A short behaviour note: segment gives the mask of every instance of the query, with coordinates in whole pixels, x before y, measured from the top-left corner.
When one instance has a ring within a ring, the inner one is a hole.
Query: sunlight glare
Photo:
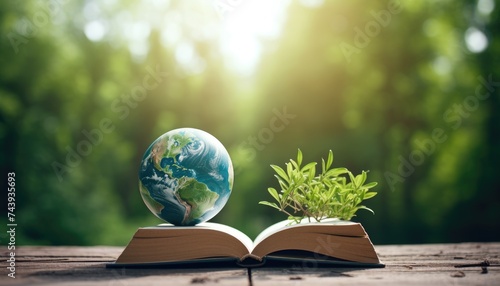
[[[227,12],[223,20],[219,43],[223,54],[229,67],[244,75],[250,75],[254,71],[265,48],[263,41],[277,38],[281,31],[283,24],[286,10],[289,1],[283,0],[271,2],[260,0],[258,1],[246,1],[237,6],[232,10]]]
[[[106,34],[106,28],[102,21],[96,20],[95,20],[85,24],[84,31],[85,34],[88,39],[95,42],[102,40],[103,38]]]
[[[495,5],[495,2],[492,0],[479,0],[477,4],[477,8],[479,12],[485,15],[489,15],[494,9]]]
[[[479,53],[483,51],[487,48],[488,44],[488,40],[486,36],[483,32],[478,29],[474,27],[470,27],[465,33],[465,37],[466,45],[469,50],[474,53]]]

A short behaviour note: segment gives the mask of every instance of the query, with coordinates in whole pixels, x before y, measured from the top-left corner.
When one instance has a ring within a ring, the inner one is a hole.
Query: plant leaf
[[[309,163],[300,170],[303,172],[305,172],[312,168],[316,166],[317,163],[316,162],[312,162],[310,163]]]
[[[378,193],[376,192],[368,192],[364,194],[364,200],[369,199],[373,197]]]
[[[294,165],[297,166],[296,162],[292,160],[289,161],[292,163],[286,163],[286,167],[287,171],[286,169],[288,175],[290,179],[293,179],[292,175],[293,173],[293,167]]]
[[[274,208],[278,210],[281,210],[276,203],[273,203],[265,201],[260,201],[259,204],[264,205],[266,205]]]
[[[286,181],[289,183],[290,183],[290,180],[285,171],[280,167],[276,165],[271,165],[271,166],[276,173]]]
[[[348,172],[348,174],[350,178],[351,182],[354,186],[356,189],[357,185],[356,182],[356,178],[354,176],[351,172]]]
[[[298,167],[296,168],[299,168],[301,166],[303,157],[302,151],[299,148],[298,150],[297,157],[297,161]]]
[[[277,193],[276,189],[272,188],[268,188],[268,191],[271,195],[276,201],[280,202],[280,200],[278,192]]]
[[[362,186],[365,182],[367,178],[367,174],[364,170],[363,172],[362,170],[361,179],[359,186]]]
[[[355,177],[353,182],[357,188],[358,188],[362,186],[366,179],[366,173],[363,171],[362,173],[356,176]]]
[[[329,151],[326,167],[327,171],[330,168],[333,162],[333,154],[332,150],[329,150]]]
[[[288,185],[281,179],[276,175],[275,176],[277,179],[278,177],[278,182],[280,186],[282,189],[283,190],[288,189]]]
[[[364,209],[374,213],[372,209],[360,204],[365,200],[374,197],[378,192],[368,191],[378,184],[375,182],[365,184],[367,177],[367,171],[363,171],[359,174],[355,175],[346,168],[336,168],[330,169],[333,162],[333,153],[330,149],[327,160],[321,159],[321,171],[317,170],[317,163],[313,162],[306,164],[301,168],[303,161],[303,156],[302,151],[298,149],[296,162],[292,159],[285,164],[286,168],[282,168],[276,165],[270,165],[277,174],[273,175],[277,178],[280,188],[282,189],[268,188],[268,192],[278,203],[263,201],[259,202],[259,204],[267,205],[284,213],[292,220],[298,223],[304,218],[319,220],[325,217],[336,217],[341,219],[350,220],[356,213],[360,209]],[[317,171],[321,173],[316,174]]]
[[[362,188],[367,189],[373,188],[374,187],[378,185],[378,183],[376,182],[373,182],[369,183],[365,185],[364,184]]]
[[[328,171],[327,171],[326,175],[330,177],[336,177],[343,174],[349,173],[348,169],[346,168],[335,168]]]
[[[364,209],[371,212],[373,214],[375,214],[373,210],[363,205],[359,206],[358,205],[358,209]]]

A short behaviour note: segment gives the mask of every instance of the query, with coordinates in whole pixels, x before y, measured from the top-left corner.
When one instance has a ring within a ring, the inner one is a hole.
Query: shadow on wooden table
[[[154,267],[146,268],[106,268],[105,263],[97,263],[90,265],[74,265],[73,263],[64,263],[73,265],[62,267],[60,263],[56,269],[49,269],[53,267],[48,267],[44,270],[32,271],[27,275],[23,275],[24,278],[39,280],[61,281],[84,282],[86,281],[105,282],[109,285],[128,285],[127,281],[132,281],[141,283],[163,279],[171,279],[171,282],[196,283],[215,282],[221,280],[231,279],[248,281],[248,270],[244,268],[223,268],[219,267],[205,268]]]
[[[254,268],[250,268],[228,267],[224,264],[218,264],[206,265],[205,267],[180,265],[176,266],[134,267],[106,268],[106,263],[94,263],[83,265],[79,263],[71,262],[66,263],[58,263],[57,267],[52,267],[46,264],[45,270],[30,271],[29,275],[23,278],[32,278],[36,280],[85,282],[91,281],[105,283],[108,285],[128,285],[127,281],[133,283],[139,282],[163,280],[168,279],[172,282],[196,284],[197,283],[211,283],[224,281],[227,283],[239,281],[245,282],[251,279],[252,271],[259,271],[260,275],[260,279],[266,279],[267,274],[275,276],[282,276],[287,279],[292,280],[299,280],[304,276],[308,276],[313,275],[317,277],[351,277],[349,271],[359,270],[364,268],[328,267],[319,265],[274,263],[269,266]]]

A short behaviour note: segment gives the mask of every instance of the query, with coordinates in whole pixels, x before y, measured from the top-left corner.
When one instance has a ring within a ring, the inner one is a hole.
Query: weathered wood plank
[[[285,268],[257,268],[251,270],[251,278],[253,285],[279,285],[298,284],[302,285],[323,284],[334,284],[406,285],[439,284],[468,285],[497,285],[500,277],[500,243],[465,243],[459,244],[405,245],[375,246],[386,268],[380,269],[322,268],[309,264]],[[8,278],[7,260],[8,251],[1,252],[0,285],[163,285],[167,284],[178,285],[249,285],[248,273],[246,269],[106,269],[104,264],[115,260],[124,248],[96,246],[94,247],[19,247],[16,253],[16,279]],[[487,273],[479,266],[456,268],[457,265],[480,263],[486,259],[492,264],[487,268]]]
[[[337,285],[349,284],[362,285],[420,285],[424,284],[435,285],[498,285],[500,280],[500,243],[465,243],[461,244],[451,244],[379,246],[375,247],[381,259],[387,266],[382,269],[325,268],[319,268],[312,265],[300,265],[287,269],[252,269],[252,276],[253,285],[287,285],[293,282],[298,282],[302,285],[311,285],[316,284],[327,285],[333,283]],[[481,266],[456,268],[457,265],[480,263],[486,259],[495,266],[487,267],[487,273],[483,273]]]
[[[149,286],[170,284],[175,285],[248,285],[248,276],[247,269],[236,268],[232,269],[106,269],[104,264],[114,261],[122,251],[124,247],[20,247],[16,254],[16,279],[7,277],[8,271],[4,266],[0,270],[0,285],[121,285],[145,285]],[[3,251],[1,261],[6,261],[8,253]]]

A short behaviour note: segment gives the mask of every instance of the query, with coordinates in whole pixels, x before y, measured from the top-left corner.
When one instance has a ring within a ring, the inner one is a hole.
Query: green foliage
[[[333,161],[333,151],[329,151],[327,162],[322,158],[321,173],[316,174],[316,162],[311,162],[302,167],[303,154],[298,148],[297,160],[290,159],[290,162],[286,163],[286,171],[277,165],[271,165],[272,169],[277,173],[276,177],[281,188],[279,192],[274,188],[268,188],[268,191],[278,203],[263,201],[258,203],[269,206],[287,214],[289,219],[294,220],[297,224],[304,218],[314,219],[318,222],[325,218],[338,218],[344,220],[350,220],[360,208],[373,212],[370,208],[360,204],[365,200],[374,197],[377,193],[369,190],[378,184],[375,182],[365,184],[367,177],[367,172],[363,171],[361,174],[354,176],[347,168],[331,168]]]
[[[337,155],[336,163],[353,171],[369,169],[370,180],[377,181],[381,190],[369,203],[377,212],[376,217],[361,211],[356,213],[375,243],[407,243],[469,241],[499,241],[500,189],[497,170],[500,159],[500,121],[499,70],[500,36],[500,8],[497,4],[489,13],[475,1],[322,1],[321,7],[314,8],[299,1],[289,1],[277,37],[246,41],[247,31],[234,26],[242,55],[253,58],[246,48],[261,45],[262,56],[250,76],[242,76],[227,67],[231,60],[218,45],[224,38],[217,28],[233,21],[221,21],[209,1],[155,1],[154,5],[139,1],[81,1],[0,1],[0,29],[4,36],[0,41],[0,150],[0,175],[16,171],[16,221],[20,227],[16,235],[20,244],[104,244],[125,245],[137,227],[161,223],[145,207],[138,190],[137,168],[143,154],[152,141],[168,130],[187,126],[206,130],[218,138],[228,149],[235,167],[234,191],[224,209],[212,220],[237,227],[252,237],[277,220],[275,209],[255,207],[259,201],[268,199],[268,192],[256,192],[270,186],[275,180],[265,167],[296,152],[295,145],[315,157],[332,145]],[[78,158],[70,150],[76,152],[80,143],[89,140],[87,134],[98,127],[104,118],[113,121],[113,131],[94,137],[91,151]],[[471,26],[481,30],[487,38],[487,49],[478,53],[469,52],[466,39]],[[93,41],[86,38],[87,24],[102,23],[106,32],[101,40]],[[157,69],[167,76],[144,96],[140,88],[145,83],[155,86],[148,70]],[[283,107],[296,117],[285,124],[273,111]],[[246,4],[227,12],[228,18],[245,14]],[[438,128],[444,130],[442,143],[432,142],[432,132]],[[55,161],[66,166],[60,181],[52,166]],[[386,17],[389,6],[403,4],[400,12]],[[349,62],[342,50],[343,43],[352,46]],[[8,243],[4,222],[0,243]],[[477,90],[489,97],[474,102]],[[0,213],[6,215],[6,204],[4,199],[0,205]],[[352,181],[348,174],[343,174],[347,184]],[[266,5],[257,11],[274,10]],[[485,86],[479,77],[492,84]]]

